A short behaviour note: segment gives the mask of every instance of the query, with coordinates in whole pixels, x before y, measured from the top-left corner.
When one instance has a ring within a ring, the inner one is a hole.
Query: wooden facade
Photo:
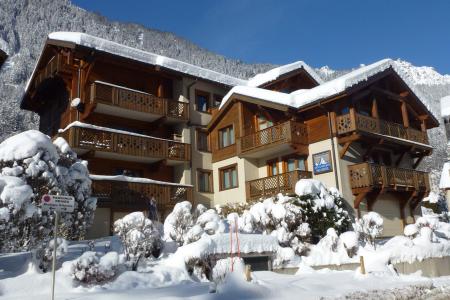
[[[176,175],[185,169],[191,158],[191,145],[182,141],[179,137],[190,118],[190,109],[188,101],[180,101],[174,86],[181,85],[182,77],[178,74],[160,70],[154,66],[147,65],[105,53],[95,53],[86,48],[74,46],[70,47],[48,44],[45,48],[23,101],[21,107],[38,113],[41,117],[40,130],[54,137],[60,136],[65,138],[70,146],[82,158],[88,161],[91,174],[106,176],[108,180],[92,180],[93,195],[99,198],[99,208],[109,208],[112,222],[114,213],[138,210],[148,211],[150,199],[155,198],[161,217],[177,202],[185,200],[193,201],[193,187],[185,184],[176,184],[179,180]],[[149,181],[135,182],[115,179],[116,174],[131,178],[136,177],[161,181],[158,185]]]
[[[90,172],[111,177],[93,181],[93,192],[100,200],[100,206],[111,208],[111,217],[115,211],[147,210],[149,199],[155,198],[159,209],[164,213],[178,201],[184,200],[195,201],[194,196],[214,199],[209,204],[214,205],[218,194],[222,193],[227,201],[243,198],[254,200],[280,193],[293,194],[298,179],[313,178],[328,180],[330,185],[340,186],[359,213],[359,204],[365,202],[370,211],[375,202],[389,192],[397,193],[402,211],[408,204],[412,209],[430,189],[428,173],[417,170],[423,158],[432,152],[426,130],[438,126],[435,118],[393,69],[389,68],[357,83],[343,92],[297,107],[287,105],[288,101],[270,101],[247,95],[233,94],[219,110],[217,95],[224,95],[233,87],[191,76],[176,70],[68,43],[47,43],[21,105],[23,109],[34,111],[40,116],[40,130],[53,137],[62,136],[81,157],[89,162]],[[313,88],[319,84],[304,68],[298,68],[260,86],[273,94]],[[198,182],[198,170],[209,173],[208,197],[187,183]],[[324,152],[328,153],[329,173],[316,172],[313,158]],[[116,180],[114,175],[152,179],[166,182]]]

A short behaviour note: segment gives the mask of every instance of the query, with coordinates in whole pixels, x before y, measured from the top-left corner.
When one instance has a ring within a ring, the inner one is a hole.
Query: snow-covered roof
[[[441,189],[450,189],[450,162],[446,162],[443,166],[440,180],[439,187]]]
[[[441,115],[442,117],[446,117],[450,116],[450,95],[444,97],[440,99],[441,109]]]
[[[317,73],[308,65],[302,61],[298,61],[292,63],[280,66],[281,67],[274,68],[264,73],[258,74],[248,80],[248,86],[253,87],[258,87],[265,84],[270,82],[276,80],[283,75],[302,68],[318,83],[322,85],[323,81]]]
[[[188,185],[169,182],[155,180],[146,178],[132,177],[120,175],[111,176],[107,175],[94,175],[92,174],[89,176],[91,180],[100,181],[117,181],[124,182],[141,183],[148,184],[165,185],[170,186],[189,187],[193,187],[192,185]]]
[[[233,88],[223,99],[220,107],[223,107],[228,100],[235,94],[239,94],[245,91],[248,97],[251,92],[256,97],[263,94],[263,100],[272,102],[284,105],[288,105],[295,108],[300,108],[318,101],[324,99],[340,94],[352,87],[367,80],[377,74],[391,68],[396,72],[414,93],[422,102],[429,112],[437,119],[436,115],[428,104],[424,95],[416,88],[409,78],[396,63],[396,62],[390,59],[383,59],[370,65],[364,66],[337,78],[310,89],[304,89],[293,92],[289,94],[279,92],[263,93],[264,89],[254,88],[252,90],[248,88],[238,87]]]
[[[87,34],[78,32],[56,32],[49,34],[48,40],[67,42],[101,51],[142,62],[190,75],[196,77],[231,86],[240,85],[246,85],[247,81],[200,67],[184,62],[149,52],[130,47],[114,42]]]
[[[236,86],[231,89],[224,97],[219,108],[219,109],[223,107],[233,95],[237,95],[244,96],[268,102],[272,104],[276,104],[284,106],[291,106],[291,96],[288,94],[256,87],[242,86]]]

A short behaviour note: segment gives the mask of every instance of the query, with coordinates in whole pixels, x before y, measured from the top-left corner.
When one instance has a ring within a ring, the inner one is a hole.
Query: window
[[[198,169],[197,172],[198,180],[197,185],[199,193],[200,192],[210,193],[213,192],[212,183],[212,171],[210,170]]]
[[[210,145],[209,140],[208,133],[206,130],[198,129],[197,130],[197,150],[206,152],[210,152]]]
[[[274,176],[279,174],[278,164],[278,160],[267,161],[268,171],[268,176]]]
[[[273,126],[273,122],[272,121],[267,119],[266,117],[262,115],[258,115],[257,118],[257,129],[259,130],[263,130],[265,129]]]
[[[289,157],[284,158],[283,165],[284,172],[291,172],[296,170],[305,171],[306,171],[306,162],[304,157],[300,157],[293,156]]]
[[[229,166],[219,169],[220,179],[220,190],[223,190],[230,189],[238,187],[238,182],[237,165],[235,164],[236,165]]]
[[[220,106],[223,96],[222,96],[215,94],[213,96],[213,106],[214,108],[218,108]]]
[[[121,175],[131,177],[143,177],[142,174],[143,173],[139,170],[128,169],[122,168],[116,168],[114,171],[115,175]]]
[[[196,110],[202,112],[209,112],[209,97],[210,99],[209,93],[198,90],[196,90]]]
[[[219,130],[219,148],[224,148],[229,146],[235,144],[235,140],[234,129],[233,125],[226,127]]]

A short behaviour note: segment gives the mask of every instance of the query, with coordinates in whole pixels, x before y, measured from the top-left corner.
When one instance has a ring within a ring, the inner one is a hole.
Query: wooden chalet
[[[52,33],[48,37],[20,107],[40,114],[40,131],[54,137],[63,136],[80,157],[88,161],[94,196],[98,197],[98,207],[91,237],[109,234],[113,221],[129,211],[139,210],[151,212],[150,202],[156,202],[160,218],[168,213],[176,202],[185,200],[210,206],[263,198],[281,193],[293,194],[298,179],[314,178],[339,189],[355,214],[375,210],[385,218],[385,235],[396,234],[417,215],[418,202],[430,191],[428,173],[419,170],[421,160],[432,152],[426,130],[438,126],[438,121],[392,61],[384,60],[359,69],[325,83],[307,64],[298,62],[276,68],[247,80],[240,79],[81,33]]]
[[[359,216],[364,211],[378,211],[385,219],[385,235],[393,235],[400,232],[404,224],[411,222],[417,212],[416,207],[430,189],[428,173],[418,170],[421,160],[433,152],[428,140],[427,130],[439,125],[436,118],[401,75],[392,61],[384,60],[325,83],[306,89],[299,85],[284,93],[245,87],[234,87],[224,99],[221,109],[213,118],[209,126],[211,138],[220,141],[212,147],[213,169],[218,169],[218,178],[222,177],[220,169],[235,165],[237,180],[233,192],[223,188],[216,197],[220,199],[237,198],[239,193],[250,201],[279,193],[293,193],[298,178],[314,178],[339,189]],[[232,128],[236,136],[234,145],[220,147],[224,128]],[[322,171],[315,157],[326,157],[327,169]]]

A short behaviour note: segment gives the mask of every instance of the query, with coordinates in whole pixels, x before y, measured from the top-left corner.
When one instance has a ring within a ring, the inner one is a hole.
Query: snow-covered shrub
[[[198,281],[211,281],[212,279],[212,272],[211,261],[205,257],[198,256],[200,257],[193,257],[187,261],[185,262],[187,271],[188,271],[189,275],[193,277],[193,279],[197,280]]]
[[[233,272],[244,274],[244,267],[245,267],[243,259],[239,257],[235,257],[231,258],[230,257],[218,260],[212,270],[212,279],[216,284],[220,284],[224,282],[227,275]]]
[[[375,247],[375,239],[381,235],[383,230],[383,219],[378,213],[371,211],[364,215],[361,219],[357,219],[354,225],[354,229],[359,233],[361,238],[367,243]]]
[[[77,159],[76,155],[70,148],[64,139],[58,137],[53,143],[49,137],[35,130],[30,130],[9,138],[0,144],[0,206],[2,213],[0,224],[0,234],[9,238],[0,240],[0,251],[16,251],[33,249],[42,242],[46,242],[52,237],[54,217],[53,213],[41,212],[40,203],[43,194],[68,195],[73,196],[76,202],[74,213],[61,213],[59,234],[66,239],[73,240],[84,238],[86,231],[92,222],[96,203],[95,199],[90,197],[91,185],[86,162]]]
[[[164,231],[165,237],[170,239],[176,242],[179,246],[183,245],[185,241],[185,237],[187,233],[194,224],[193,220],[193,216],[191,212],[192,204],[188,201],[184,201],[176,204],[173,210],[166,218],[164,222]]]
[[[311,235],[316,239],[325,236],[328,228],[333,228],[339,233],[347,231],[351,225],[351,219],[347,210],[345,207],[345,201],[340,194],[337,189],[333,188],[327,189],[320,181],[312,179],[301,179],[296,185],[295,189],[297,196],[293,202],[296,205],[300,208],[304,224],[305,223],[309,223],[311,230]]]
[[[404,235],[412,239],[413,238],[419,233],[419,229],[417,225],[415,224],[409,224],[404,227]]]
[[[159,256],[161,250],[163,245],[160,233],[156,228],[151,220],[145,217],[145,215],[141,212],[133,212],[118,220],[114,224],[114,232],[118,235],[122,242],[124,249],[125,256],[130,266],[133,271],[137,270],[138,263],[142,257]]]
[[[218,232],[225,232],[225,223],[214,209],[206,209],[206,207],[200,204],[196,208],[192,213],[192,206],[190,202],[186,201],[176,204],[172,212],[167,217],[164,223],[164,230],[165,238],[176,242],[180,246],[194,242],[200,239],[203,234],[213,235]]]
[[[79,282],[87,284],[92,284],[104,282],[112,279],[116,275],[119,264],[119,256],[117,252],[109,252],[102,256],[98,253],[91,251],[87,251],[82,254],[78,259],[72,262],[70,268],[71,274],[73,279]]]
[[[47,243],[42,243],[41,246],[37,248],[34,255],[35,257],[37,266],[44,272],[46,272],[50,270],[52,266],[53,255],[54,245],[54,239],[52,239]],[[62,238],[57,238],[56,251],[56,258],[58,262],[67,252],[67,241]]]
[[[348,231],[343,233],[338,237],[341,241],[347,252],[347,255],[351,258],[357,254],[359,246],[359,235],[357,232],[353,231]]]

